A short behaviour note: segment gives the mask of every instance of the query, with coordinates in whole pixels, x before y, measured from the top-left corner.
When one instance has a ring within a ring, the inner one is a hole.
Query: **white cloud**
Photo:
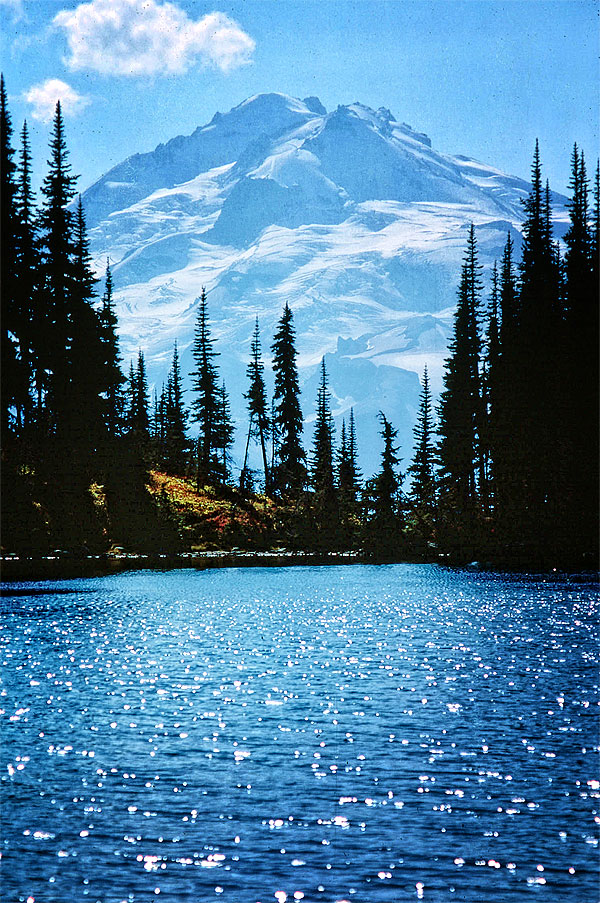
[[[186,12],[173,3],[156,0],[92,0],[73,9],[60,11],[53,20],[54,26],[64,30],[67,39],[69,54],[65,62],[73,70],[89,69],[103,74],[133,76],[184,73],[197,61],[216,67],[225,72],[248,63],[256,43],[236,22],[220,12],[213,12],[197,20],[190,19]]]
[[[65,82],[58,79],[49,79],[44,82],[32,86],[25,94],[25,100],[33,106],[32,117],[46,123],[53,119],[57,101],[60,100],[62,113],[66,117],[76,116],[88,106],[90,102],[89,98],[81,95]]]

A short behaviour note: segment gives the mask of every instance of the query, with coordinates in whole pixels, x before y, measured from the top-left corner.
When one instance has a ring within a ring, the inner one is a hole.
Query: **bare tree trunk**
[[[267,459],[267,455],[264,430],[264,425],[259,419],[259,430],[263,462],[265,481],[265,494],[268,495],[270,490],[270,476]]]
[[[252,416],[250,419],[245,450],[244,462],[240,476],[240,489],[244,490],[244,486],[246,479],[248,454],[252,428]]]

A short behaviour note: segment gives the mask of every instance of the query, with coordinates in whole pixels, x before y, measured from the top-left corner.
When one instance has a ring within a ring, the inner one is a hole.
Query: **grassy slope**
[[[195,481],[188,478],[173,476],[157,471],[151,471],[149,490],[157,503],[166,507],[175,521],[185,547],[194,550],[201,550],[209,548],[230,548],[236,546],[244,548],[269,548],[273,541],[273,517],[275,513],[274,502],[263,496],[245,497],[230,487],[215,488],[207,486],[197,491]]]

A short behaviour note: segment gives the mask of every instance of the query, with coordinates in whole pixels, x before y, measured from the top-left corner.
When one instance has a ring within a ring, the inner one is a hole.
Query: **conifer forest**
[[[246,421],[233,422],[227,388],[219,371],[219,347],[211,332],[210,295],[199,285],[192,373],[183,373],[177,342],[162,387],[149,388],[143,349],[127,363],[120,354],[112,272],[108,262],[102,280],[96,278],[89,251],[85,214],[71,169],[60,102],[55,109],[46,175],[37,198],[33,192],[27,123],[16,134],[1,81],[2,351],[2,554],[42,556],[58,549],[76,555],[101,555],[116,547],[133,552],[175,552],[198,548],[296,549],[321,552],[354,550],[374,560],[487,561],[503,564],[595,565],[598,557],[598,335],[600,183],[598,164],[591,174],[577,145],[572,149],[568,230],[561,245],[553,235],[551,194],[537,144],[533,155],[530,192],[523,205],[523,247],[518,257],[510,234],[487,284],[478,261],[477,230],[471,225],[456,297],[454,324],[439,400],[433,398],[428,371],[424,370],[412,452],[398,447],[393,410],[380,411],[380,468],[374,475],[361,474],[354,411],[334,430],[327,368],[322,360],[312,435],[307,436],[301,406],[293,309],[285,304],[274,336],[264,336],[256,319],[247,366]],[[244,437],[245,457],[234,467],[231,453],[234,432]],[[264,378],[265,359],[274,372],[274,394],[270,399]],[[259,449],[260,470],[249,467],[251,445]],[[209,500],[214,514],[202,513]]]

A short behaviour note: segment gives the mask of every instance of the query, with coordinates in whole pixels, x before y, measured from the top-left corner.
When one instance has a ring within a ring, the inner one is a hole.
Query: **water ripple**
[[[520,901],[535,893],[546,902],[596,899],[600,782],[598,778],[598,592],[589,578],[489,574],[416,565],[128,573],[97,579],[6,586],[2,600],[0,713],[3,739],[0,755],[3,812],[2,899],[55,903],[224,900],[234,903],[301,900],[346,901]]]

